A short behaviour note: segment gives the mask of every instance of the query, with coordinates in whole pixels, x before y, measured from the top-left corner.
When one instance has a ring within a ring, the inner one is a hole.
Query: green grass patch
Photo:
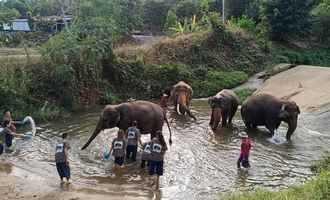
[[[238,90],[235,91],[235,92],[238,97],[239,97],[240,103],[242,103],[250,96],[256,91],[256,89],[246,88]]]
[[[288,63],[300,65],[313,65],[330,67],[330,49],[325,49],[321,48],[317,49],[290,49],[283,47],[276,47],[273,52],[273,56],[274,60],[272,61],[276,64],[281,63]]]
[[[194,96],[197,97],[207,97],[215,94],[223,89],[229,89],[239,85],[243,83],[248,80],[248,76],[245,72],[239,71],[228,72],[220,71],[208,71],[207,75],[205,80],[194,80],[192,86],[194,90],[195,94]]]

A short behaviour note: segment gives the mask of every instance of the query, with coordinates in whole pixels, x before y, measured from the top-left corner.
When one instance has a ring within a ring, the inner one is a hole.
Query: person
[[[163,109],[167,109],[167,104],[169,97],[168,95],[164,93],[161,97],[160,100],[160,105]]]
[[[249,159],[249,155],[251,147],[251,141],[246,132],[242,132],[240,135],[241,141],[241,149],[239,158],[237,162],[237,167],[240,168],[241,168],[241,163],[244,168],[250,168]]]
[[[24,135],[23,134],[19,134],[13,131],[12,126],[12,121],[11,121],[7,119],[3,122],[3,128],[4,128],[2,132],[3,137],[5,144],[5,148],[8,148],[12,146],[13,138],[16,137],[24,137]],[[14,130],[16,130],[15,128]]]
[[[117,134],[117,138],[115,138],[112,142],[112,144],[110,148],[110,152],[115,158],[115,167],[122,167],[124,163],[125,153],[126,148],[127,144],[127,143],[124,137],[124,130],[120,129]]]
[[[0,154],[1,156],[4,150],[5,135],[5,133],[6,132],[2,131],[0,133]]]
[[[70,184],[70,178],[71,178],[69,161],[68,160],[68,151],[70,148],[70,146],[66,139],[67,137],[67,133],[63,133],[62,136],[62,140],[58,143],[56,145],[55,153],[55,157],[56,167],[61,180],[61,184],[63,184],[64,183],[63,178],[65,177],[67,181],[68,184]]]
[[[159,186],[159,177],[163,175],[164,157],[165,153],[167,150],[167,146],[161,131],[157,131],[157,136],[152,139],[151,146],[151,155],[149,167],[149,175],[152,176],[157,175],[156,180],[156,187],[158,190]]]
[[[146,165],[149,167],[149,161],[151,157],[151,141],[149,142],[147,142],[142,145],[142,149],[141,164],[141,169],[144,169]]]
[[[15,124],[16,122],[12,119],[10,110],[6,109],[3,113],[3,115],[2,122],[3,122],[2,126],[5,127],[4,123],[5,121],[9,121],[10,123],[10,127],[9,127],[12,132],[16,133],[16,128]]]
[[[127,143],[126,154],[126,158],[128,159],[132,158],[133,161],[136,161],[137,150],[138,146],[138,141],[142,147],[141,136],[141,134],[139,129],[137,127],[137,121],[133,121],[132,127],[129,127],[127,130]]]

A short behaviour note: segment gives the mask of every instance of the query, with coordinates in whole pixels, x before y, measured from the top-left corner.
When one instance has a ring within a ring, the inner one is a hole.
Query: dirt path
[[[266,93],[271,94],[278,97],[294,101],[299,105],[302,111],[313,111],[330,103],[330,68],[325,67],[309,66],[298,66],[287,71],[282,72],[274,76],[267,80],[261,88],[256,91],[256,93]]]

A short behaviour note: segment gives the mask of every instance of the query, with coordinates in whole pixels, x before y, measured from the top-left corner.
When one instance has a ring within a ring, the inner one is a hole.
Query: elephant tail
[[[166,116],[166,112],[164,112],[164,118],[166,123],[169,130],[170,136],[169,140],[169,144],[172,145],[172,133],[168,120]]]

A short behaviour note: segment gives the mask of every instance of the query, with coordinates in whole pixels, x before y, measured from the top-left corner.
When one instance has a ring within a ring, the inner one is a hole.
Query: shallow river
[[[70,160],[75,191],[105,195],[109,195],[131,199],[214,199],[218,193],[236,190],[250,190],[260,187],[276,190],[294,184],[299,183],[309,178],[312,174],[310,167],[313,161],[321,158],[330,145],[329,122],[330,112],[322,111],[317,113],[300,115],[298,127],[292,138],[292,142],[288,143],[284,142],[286,130],[285,124],[279,129],[277,139],[273,140],[264,129],[249,133],[253,141],[253,146],[250,159],[252,167],[249,171],[238,171],[235,164],[239,154],[239,143],[238,132],[245,129],[238,111],[233,123],[233,127],[219,130],[215,133],[211,132],[208,127],[210,110],[206,102],[201,100],[194,100],[192,109],[199,120],[195,121],[169,113],[173,135],[173,143],[166,155],[165,166],[165,173],[161,180],[160,191],[156,192],[150,188],[150,181],[145,171],[139,169],[139,164],[128,163],[125,168],[114,172],[111,168],[111,162],[102,160],[103,149],[110,143],[117,129],[107,130],[101,133],[85,151],[80,150],[81,146],[85,143],[96,125],[100,110],[77,114],[65,122],[55,122],[40,125],[36,136],[31,140],[17,142],[17,151],[6,157],[15,165],[9,173],[34,180],[43,184],[21,184],[16,190],[40,191],[60,191],[58,178],[54,163],[54,146],[60,135],[65,132],[69,133],[69,140],[71,145]],[[168,128],[164,126],[164,135],[168,138]],[[144,141],[148,140],[150,136],[143,136]]]

